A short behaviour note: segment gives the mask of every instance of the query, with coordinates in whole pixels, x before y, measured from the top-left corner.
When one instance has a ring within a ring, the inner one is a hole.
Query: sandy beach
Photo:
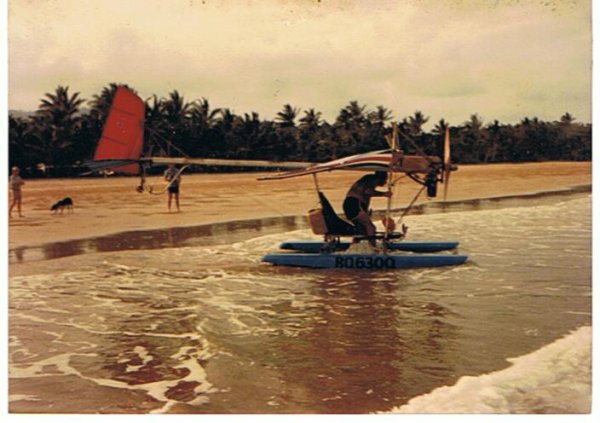
[[[28,247],[54,242],[105,235],[126,231],[186,226],[265,217],[303,215],[317,204],[313,179],[306,177],[277,181],[256,181],[266,173],[183,174],[181,188],[181,212],[167,212],[167,193],[156,195],[135,192],[140,180],[136,177],[125,177],[27,180],[23,190],[23,218],[18,218],[15,210],[9,222],[9,248]],[[574,186],[591,185],[591,162],[547,162],[520,164],[465,165],[452,174],[447,201],[504,196],[567,189]],[[341,212],[341,204],[348,187],[363,173],[355,172],[336,172],[319,175],[320,188],[327,194],[337,212]],[[407,206],[421,187],[406,177],[397,182],[393,204],[394,209]],[[53,203],[68,196],[75,201],[74,213],[53,214],[48,210]],[[158,176],[148,179],[156,192],[164,190],[165,182]],[[443,200],[441,186],[439,196],[433,200],[422,194],[416,204]],[[385,207],[385,199],[374,199],[372,206],[377,210]]]

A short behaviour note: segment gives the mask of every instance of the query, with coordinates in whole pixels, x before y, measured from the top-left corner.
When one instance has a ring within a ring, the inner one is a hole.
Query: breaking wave
[[[585,325],[566,336],[529,354],[507,360],[513,364],[506,369],[478,376],[463,376],[455,385],[440,387],[427,394],[412,399],[405,405],[391,409],[391,413],[507,413],[515,414],[524,413],[591,413],[591,350],[592,328]]]

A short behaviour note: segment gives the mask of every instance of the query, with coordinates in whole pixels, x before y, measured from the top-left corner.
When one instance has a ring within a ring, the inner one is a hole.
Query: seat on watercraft
[[[344,220],[337,215],[331,204],[324,194],[320,191],[318,192],[321,208],[316,210],[311,210],[309,213],[309,221],[315,234],[319,234],[337,236],[352,236],[356,234],[356,230],[355,226]]]

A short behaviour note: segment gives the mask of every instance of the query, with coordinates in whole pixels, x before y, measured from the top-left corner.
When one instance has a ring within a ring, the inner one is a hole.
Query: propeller
[[[450,138],[449,127],[446,127],[445,133],[444,144],[444,153],[443,162],[444,167],[443,170],[443,176],[442,176],[444,184],[444,200],[446,202],[449,183],[450,174],[452,169],[451,158],[450,142]]]

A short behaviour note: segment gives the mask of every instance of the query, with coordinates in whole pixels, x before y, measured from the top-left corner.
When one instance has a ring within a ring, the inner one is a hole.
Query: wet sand
[[[86,178],[50,180],[28,180],[23,189],[23,218],[16,217],[16,212],[9,221],[9,248],[13,249],[77,239],[82,239],[129,231],[192,226],[221,222],[272,217],[305,215],[308,210],[318,205],[313,179],[306,177],[277,181],[256,181],[263,173],[236,173],[232,174],[184,174],[181,186],[181,212],[167,212],[167,193],[156,195],[135,192],[140,180],[136,177]],[[452,174],[447,200],[451,201],[516,195],[567,189],[578,186],[592,185],[591,162],[549,162],[520,164],[465,165]],[[337,211],[341,213],[341,204],[348,188],[363,172],[336,172],[319,175],[320,189],[325,192]],[[407,207],[421,187],[404,177],[397,183],[392,207],[397,208]],[[74,212],[52,213],[48,210],[53,203],[69,195],[75,202]],[[440,187],[437,199],[428,199],[423,193],[416,204],[443,201],[443,187]],[[160,177],[148,179],[156,191],[163,191],[165,184]],[[372,205],[376,209],[384,209],[385,199],[375,198]]]

